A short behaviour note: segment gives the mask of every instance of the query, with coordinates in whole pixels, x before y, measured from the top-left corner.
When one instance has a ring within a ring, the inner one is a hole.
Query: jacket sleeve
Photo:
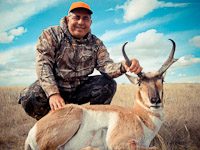
[[[47,98],[54,94],[58,94],[59,92],[59,90],[56,83],[53,71],[53,67],[55,62],[55,50],[57,46],[56,40],[54,39],[51,31],[49,27],[48,29],[44,30],[43,31],[39,38],[37,45],[37,49],[36,64],[36,70],[38,77],[38,79],[42,88],[46,94]]]
[[[98,48],[97,57],[97,70],[100,70],[98,71],[106,73],[112,78],[116,78],[120,76],[124,73],[126,72],[122,65],[122,62],[116,63],[115,64],[111,58],[110,60],[109,54],[105,46],[101,40],[97,40],[97,44],[99,49]]]

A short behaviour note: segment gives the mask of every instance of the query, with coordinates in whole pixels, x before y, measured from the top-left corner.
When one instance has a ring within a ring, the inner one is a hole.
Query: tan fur
[[[111,105],[113,106],[105,105],[98,105],[98,107],[96,106],[89,105],[87,106],[83,106],[84,108],[95,111],[112,112],[117,112],[119,116],[118,123],[117,121],[117,126],[114,128],[110,138],[113,141],[109,141],[110,146],[115,150],[123,149],[127,148],[127,150],[130,146],[128,142],[130,140],[134,138],[142,137],[143,135],[143,129],[141,124],[139,120],[136,115],[138,110],[141,111],[146,111],[141,106],[137,106],[140,108],[138,109],[134,107],[134,109],[130,108],[125,108],[118,106]],[[145,113],[144,115],[147,119],[149,114],[160,117],[160,116],[151,112],[148,112],[147,116]]]
[[[128,144],[129,142],[129,150],[158,150],[155,146],[153,147],[147,148],[136,145],[136,144],[135,140],[129,140]]]
[[[154,131],[155,131],[155,125],[153,121],[151,120],[150,115],[157,117],[161,120],[161,116],[158,114],[152,112],[145,109],[139,104],[136,102],[135,102],[134,106],[133,110],[134,108],[134,113],[138,116],[147,127]]]
[[[57,148],[58,146],[63,144],[70,140],[72,136],[76,133],[82,121],[82,114],[84,109],[95,111],[106,112],[116,112],[119,118],[115,126],[110,135],[109,141],[109,146],[114,150],[124,149],[128,149],[132,146],[127,142],[133,139],[142,140],[144,132],[142,125],[140,121],[142,121],[146,127],[153,131],[156,129],[155,125],[150,116],[155,116],[161,120],[161,116],[148,110],[149,106],[145,103],[141,96],[140,90],[143,90],[149,97],[149,91],[150,91],[148,87],[154,91],[156,90],[155,86],[157,86],[157,90],[162,91],[162,85],[161,78],[157,80],[147,81],[142,81],[142,85],[138,91],[136,96],[139,101],[145,106],[143,107],[136,100],[133,108],[125,108],[120,106],[100,105],[89,105],[79,106],[71,104],[68,104],[63,108],[55,112],[51,112],[46,116],[36,123],[39,127],[36,134],[37,135],[36,140],[39,146],[43,150],[52,150]],[[136,149],[132,149],[134,150],[138,149],[141,150],[149,149],[136,145]],[[88,147],[83,150],[94,150],[97,148],[92,147]],[[153,150],[154,148],[148,148]],[[143,108],[146,107],[147,109]]]
[[[97,148],[89,146],[89,147],[82,148],[81,150],[99,150],[101,149]]]
[[[163,85],[162,80],[161,78],[153,77],[151,80],[147,79],[142,80],[141,82],[141,86],[140,86],[136,96],[136,98],[140,100],[143,105],[144,103],[145,107],[150,108],[150,107],[144,100],[144,98],[143,100],[144,96],[145,96],[151,99],[152,97],[156,97],[156,92],[160,93],[162,90],[162,94],[161,97],[163,94]],[[143,97],[141,95],[141,91],[143,95]],[[161,103],[162,101],[162,96],[161,98]]]
[[[91,106],[93,105],[81,106],[87,109],[95,111],[110,112],[117,112],[119,116],[119,118],[116,126],[111,135],[110,139],[112,139],[112,141],[109,141],[110,146],[115,150],[116,149],[129,148],[130,146],[128,142],[126,142],[134,138],[137,139],[138,137],[142,138],[143,134],[143,129],[141,124],[137,116],[143,121],[146,126],[152,130],[155,130],[155,126],[151,119],[149,115],[152,115],[157,117],[161,119],[159,114],[158,114],[148,111],[141,106],[137,103],[135,102],[133,110],[132,108],[125,108],[118,106],[113,106],[115,105],[109,106],[110,105],[105,105]],[[140,147],[141,150],[145,148]]]
[[[149,78],[153,78],[158,76],[159,74],[157,71],[155,72],[143,73],[143,77]]]
[[[117,123],[117,126],[114,128],[110,139],[113,139],[109,141],[110,146],[115,150],[122,149],[128,149],[129,147],[128,141],[132,139],[133,138],[142,137],[143,133],[143,129],[142,126],[139,121],[135,114],[133,113],[133,109],[130,113],[125,113],[123,112],[119,113],[119,119]]]
[[[90,110],[96,111],[109,112],[118,112],[116,113],[124,111],[124,113],[128,113],[132,112],[132,109],[130,108],[125,108],[120,106],[114,105],[85,105],[80,107]]]
[[[77,105],[66,105],[65,107],[58,110],[54,112],[51,112],[44,117],[36,123],[37,128],[36,135],[36,140],[40,149],[41,150],[53,150],[57,149],[58,146],[63,144],[67,142],[76,132],[78,130],[82,120],[82,109]]]
[[[167,60],[157,72],[149,73],[140,73],[137,78],[126,74],[129,80],[133,83],[138,80],[139,88],[133,108],[124,108],[119,106],[107,105],[97,105],[81,106],[68,104],[63,108],[54,112],[51,112],[46,116],[36,123],[36,144],[34,140],[31,141],[33,146],[36,145],[36,149],[37,149],[39,145],[40,150],[55,150],[60,146],[66,149],[73,148],[77,146],[81,147],[81,150],[99,150],[99,148],[91,147],[93,143],[97,147],[103,147],[99,144],[95,144],[101,140],[103,136],[104,147],[108,147],[114,150],[156,150],[156,147],[149,147],[151,141],[158,132],[163,122],[163,81],[167,69],[176,61],[173,57],[175,50],[175,42],[170,39],[173,43],[173,47],[169,57]],[[105,133],[101,132],[101,135],[94,136],[98,130],[108,130]],[[84,137],[86,144],[78,145],[77,141],[82,141]],[[91,125],[89,130],[87,130],[89,121],[93,121]],[[123,49],[123,55],[125,56],[127,62],[129,62],[124,51],[124,44]],[[30,133],[34,133],[35,129],[33,127]],[[80,132],[78,132],[80,126],[82,122],[83,118],[83,123],[80,129]],[[104,119],[104,115],[106,115],[105,120],[101,121],[100,119]],[[98,118],[96,114],[101,115]],[[97,125],[96,123],[97,119],[99,119]],[[88,137],[85,135],[90,134]],[[29,144],[27,139],[27,144]]]
[[[145,107],[150,108],[150,106],[145,103],[142,99],[141,95],[140,90],[138,90],[136,95],[136,99],[140,100],[140,101]],[[147,94],[147,96],[148,96],[148,95]]]

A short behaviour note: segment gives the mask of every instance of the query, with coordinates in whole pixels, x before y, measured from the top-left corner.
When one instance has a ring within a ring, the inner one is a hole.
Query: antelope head
[[[176,46],[174,41],[170,39],[173,45],[173,46],[170,54],[168,58],[162,66],[158,71],[154,72],[147,73],[141,72],[138,75],[138,77],[134,77],[127,74],[126,75],[129,80],[134,84],[137,83],[139,88],[136,99],[140,100],[140,101],[142,104],[150,109],[154,110],[158,110],[163,108],[163,83],[166,72],[166,71],[172,64],[178,60],[174,58],[175,46]],[[127,43],[127,42],[123,45],[122,50],[122,52],[126,62],[126,65],[130,67],[131,66],[131,62],[128,58],[125,52],[124,48]]]

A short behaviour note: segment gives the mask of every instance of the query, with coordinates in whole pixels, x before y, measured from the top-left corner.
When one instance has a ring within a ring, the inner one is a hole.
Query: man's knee
[[[99,80],[100,82],[96,85],[94,87],[91,93],[92,98],[91,100],[91,104],[110,104],[115,93],[116,92],[117,84],[115,80],[101,76]]]
[[[26,113],[32,117],[38,120],[40,119],[49,112],[50,108],[46,96],[39,83],[39,81],[36,81],[31,85],[23,90],[20,94],[20,99],[19,97],[18,103],[21,104]]]

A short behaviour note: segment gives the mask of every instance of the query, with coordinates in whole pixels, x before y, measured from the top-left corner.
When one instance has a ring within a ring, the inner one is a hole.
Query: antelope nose
[[[153,97],[155,98],[151,98],[151,102],[152,104],[156,104],[161,103],[161,101],[159,97]]]

